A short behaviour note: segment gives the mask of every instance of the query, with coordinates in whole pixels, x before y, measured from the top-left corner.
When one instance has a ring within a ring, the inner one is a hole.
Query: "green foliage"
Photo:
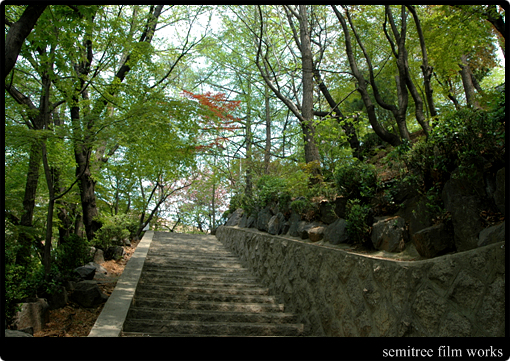
[[[350,240],[357,244],[362,244],[367,237],[368,239],[370,228],[367,223],[370,211],[370,207],[368,205],[364,205],[359,199],[355,199],[348,202],[346,210],[346,217],[347,225],[346,229]]]
[[[17,251],[21,247],[17,241],[18,235],[17,227],[5,220],[5,246],[4,244],[5,277],[4,283],[5,289],[5,317],[9,322],[18,310],[17,304],[24,298],[33,296],[33,281],[37,268],[41,266],[37,258],[33,257],[26,268],[15,263]]]
[[[351,164],[342,164],[338,166],[335,172],[335,179],[339,190],[342,195],[350,199],[367,199],[373,197],[375,194],[378,186],[375,166],[356,160]]]
[[[290,194],[287,189],[287,185],[285,180],[279,177],[268,175],[260,178],[256,183],[256,194],[257,204],[264,207],[274,202],[282,204],[288,204],[291,198]]]
[[[101,218],[102,227],[97,232],[92,244],[94,247],[105,250],[112,245],[114,239],[120,241],[134,235],[138,226],[138,221],[129,215],[123,214],[124,215],[109,216],[105,216]]]
[[[90,250],[90,245],[88,241],[74,234],[73,234],[64,241],[61,245],[57,246],[53,253],[54,260],[53,264],[57,266],[59,272],[63,275],[67,275],[71,274],[73,270],[86,264],[92,261],[92,256]]]

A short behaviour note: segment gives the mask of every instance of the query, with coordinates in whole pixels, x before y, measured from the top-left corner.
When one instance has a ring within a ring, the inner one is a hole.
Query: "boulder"
[[[396,215],[404,218],[409,225],[409,234],[411,237],[422,230],[432,226],[433,224],[432,220],[433,216],[429,209],[427,205],[428,201],[427,197],[423,196],[420,196],[409,199],[405,201],[401,210]]]
[[[326,227],[322,226],[321,226],[310,229],[308,232],[308,236],[311,242],[315,243],[320,241],[323,240],[326,229]]]
[[[300,223],[301,221],[301,217],[298,213],[292,212],[291,216],[289,220],[289,227],[288,234],[293,237],[298,237],[299,235],[297,231]]]
[[[444,224],[437,225],[427,228],[413,235],[413,242],[417,250],[422,257],[433,258],[441,255],[453,250],[454,248],[454,240],[452,235],[447,230]]]
[[[407,236],[406,233],[406,223],[404,219],[400,217],[391,218],[379,220],[374,224],[372,234],[372,243],[377,250],[386,251],[392,253],[399,253],[404,250]]]
[[[95,281],[83,281],[75,285],[75,289],[71,296],[71,299],[83,307],[87,308],[91,308],[99,305],[107,301],[108,297],[101,292],[98,285]]]
[[[479,238],[478,247],[482,247],[506,241],[505,240],[505,221],[502,224],[492,227],[486,229],[481,232]]]
[[[39,297],[45,298],[48,303],[49,307],[49,310],[53,310],[60,309],[66,306],[68,302],[68,295],[67,290],[64,286],[60,286],[56,291],[54,291],[50,294],[51,293],[38,294]]]
[[[105,263],[104,255],[104,251],[100,249],[97,249],[94,255],[93,262],[97,264],[101,264]]]
[[[125,255],[125,251],[123,247],[119,246],[112,246],[107,249],[104,255],[106,261],[112,260],[119,261]]]
[[[19,331],[5,329],[5,337],[33,337],[31,334]]]
[[[96,271],[96,269],[94,266],[86,265],[87,266],[80,267],[75,269],[74,272],[76,276],[77,274],[78,279],[82,281],[89,281],[94,279]]]
[[[319,203],[320,218],[321,222],[327,225],[330,225],[337,221],[339,218],[335,212],[336,205],[326,201]]]
[[[302,221],[298,223],[297,232],[297,236],[295,237],[299,237],[303,240],[307,240],[310,239],[310,231],[313,229],[321,226],[322,225],[316,222],[309,223],[309,222]]]
[[[105,268],[98,264],[94,262],[90,262],[87,266],[94,267],[96,270],[96,274],[107,275],[108,273],[108,272]]]
[[[49,320],[49,305],[45,299],[27,299],[26,302],[21,304],[21,310],[17,312],[17,313],[14,319],[14,325],[17,330],[20,330],[32,328],[33,332],[37,332],[41,331]]]
[[[233,227],[238,226],[243,216],[244,212],[244,210],[242,209],[238,209],[232,214],[231,214],[226,224],[226,226]]]
[[[347,231],[346,226],[347,228],[347,221],[344,219],[339,219],[325,229],[324,236],[324,241],[332,244],[333,245],[337,245],[347,243],[349,239],[348,238]]]
[[[269,208],[265,208],[259,212],[257,218],[257,227],[256,227],[259,231],[268,232],[269,228],[269,223],[272,219],[273,215]]]
[[[344,197],[338,197],[335,202],[335,212],[338,217],[342,219],[345,219],[346,217],[346,209],[348,201],[348,199]]]
[[[286,222],[285,216],[281,213],[278,213],[278,214],[272,217],[268,225],[268,233],[272,235],[279,235],[283,234]]]
[[[442,193],[443,202],[447,211],[451,213],[455,236],[455,244],[458,252],[468,251],[477,248],[479,239],[480,232],[484,229],[483,223],[479,215],[486,207],[483,196],[485,195],[485,187],[479,182],[472,180],[468,181],[457,178],[457,171],[452,174],[452,179],[446,183]]]
[[[505,215],[506,211],[505,194],[505,168],[504,168],[499,171],[498,172],[496,176],[496,190],[494,194],[494,201],[497,207],[502,214]]]

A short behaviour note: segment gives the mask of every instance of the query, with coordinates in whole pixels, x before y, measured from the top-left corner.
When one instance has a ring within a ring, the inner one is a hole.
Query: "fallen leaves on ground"
[[[63,309],[54,310],[49,312],[49,321],[44,329],[39,332],[34,333],[34,337],[87,337],[92,329],[104,306],[104,304],[94,308],[86,309],[71,301]],[[131,247],[124,247],[126,252],[124,258],[118,262],[114,261],[107,261],[101,265],[109,272],[107,276],[103,275],[95,278],[100,282],[99,286],[102,292],[108,296],[112,294],[119,278],[122,274],[127,263],[134,253],[139,242],[133,242]]]

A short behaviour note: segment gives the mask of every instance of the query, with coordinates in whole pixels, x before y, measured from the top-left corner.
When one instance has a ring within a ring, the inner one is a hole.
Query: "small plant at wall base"
[[[362,204],[362,203],[359,199],[348,201],[346,212],[347,210],[347,231],[349,238],[354,244],[359,245],[365,245],[369,237],[370,229],[368,225],[368,220],[370,213],[370,206]]]

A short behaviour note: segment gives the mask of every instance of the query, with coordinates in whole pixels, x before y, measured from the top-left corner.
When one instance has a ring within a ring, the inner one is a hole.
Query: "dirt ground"
[[[87,337],[105,305],[103,304],[95,308],[87,309],[83,308],[74,302],[70,301],[67,306],[61,309],[50,311],[49,321],[44,329],[39,332],[34,333],[34,337]],[[108,271],[108,275],[97,275],[95,279],[99,284],[99,286],[103,293],[110,296],[115,288],[118,280],[122,274],[127,263],[134,253],[139,242],[132,242],[132,247],[124,247],[126,252],[124,258],[118,262],[114,261],[107,261],[101,265]]]

